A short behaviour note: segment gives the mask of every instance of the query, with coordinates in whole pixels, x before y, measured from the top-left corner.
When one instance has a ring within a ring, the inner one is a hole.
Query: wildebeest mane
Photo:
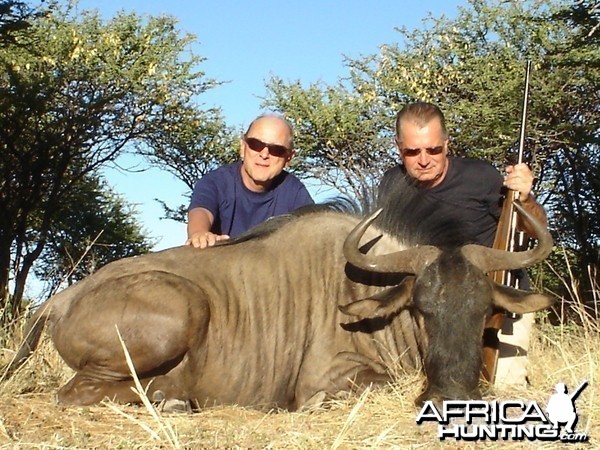
[[[324,212],[333,212],[357,215],[361,215],[361,207],[354,201],[345,197],[339,196],[320,203],[304,206],[286,214],[272,217],[241,234],[232,239],[216,242],[218,246],[235,244],[247,241],[253,239],[260,239],[268,236],[281,227],[289,222],[310,214],[314,214]]]
[[[426,189],[419,188],[414,181],[398,170],[393,172],[393,176],[384,177],[377,193],[375,204],[376,208],[383,208],[382,212],[374,223],[387,232],[403,240],[407,245],[422,245],[427,244],[445,248],[457,247],[469,242],[464,234],[462,225],[450,207],[433,198]]]
[[[427,190],[420,188],[399,171],[394,176],[385,178],[378,190],[372,190],[363,194],[370,198],[364,198],[361,202],[342,196],[335,197],[322,203],[304,206],[290,213],[273,217],[232,239],[217,242],[218,245],[230,245],[254,239],[260,239],[268,236],[285,224],[304,216],[328,211],[359,216],[367,215],[379,208],[384,209],[374,223],[383,230],[393,235],[408,245],[419,245],[428,244],[446,248],[460,246],[469,242],[465,237],[460,223],[447,205],[441,203],[428,194]]]

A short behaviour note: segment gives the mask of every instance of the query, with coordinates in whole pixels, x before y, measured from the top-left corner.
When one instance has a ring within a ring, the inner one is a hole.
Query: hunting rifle
[[[518,197],[518,192],[507,188],[494,241],[493,248],[508,251],[514,251],[525,243],[525,234],[517,232],[517,217],[514,202]],[[492,385],[495,381],[500,344],[498,334],[502,328],[507,312],[500,308],[495,308],[485,324],[483,339],[483,352],[482,357],[483,365],[482,372],[484,379]],[[523,162],[527,108],[529,89],[529,80],[531,61],[527,61],[520,133],[518,151],[518,164]],[[512,272],[507,270],[492,272],[489,275],[495,282],[512,287],[518,288],[518,281]]]

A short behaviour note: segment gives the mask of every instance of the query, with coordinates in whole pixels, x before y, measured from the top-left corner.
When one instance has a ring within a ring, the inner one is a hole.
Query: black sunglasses
[[[281,157],[287,154],[291,150],[286,147],[282,145],[276,144],[269,144],[262,141],[258,139],[251,137],[244,136],[244,140],[250,149],[254,151],[258,152],[262,151],[267,146],[270,155],[277,157]]]
[[[405,148],[400,150],[404,157],[413,157],[418,156],[423,149],[428,155],[437,155],[442,153],[444,149],[443,145],[440,146],[432,147],[422,149],[418,148]]]

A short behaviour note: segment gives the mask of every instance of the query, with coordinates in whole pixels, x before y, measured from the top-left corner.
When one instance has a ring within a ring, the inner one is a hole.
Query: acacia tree
[[[545,143],[554,150],[549,157],[546,171],[551,174],[553,195],[547,205],[553,219],[553,227],[561,242],[571,255],[584,299],[592,300],[600,284],[600,221],[598,217],[600,209],[600,4],[593,1],[579,0],[566,3],[565,7],[554,10],[549,16],[550,20],[564,25],[569,31],[568,38],[557,40],[550,49],[542,67],[560,82],[560,96],[551,91],[547,93],[553,101],[551,113],[546,118],[548,128],[554,130],[554,134],[549,134]]]
[[[310,176],[350,197],[367,200],[374,185],[383,173],[382,169],[389,166],[394,161],[394,153],[390,150],[392,141],[388,130],[386,113],[375,96],[364,95],[360,90],[349,88],[342,82],[335,86],[326,86],[320,83],[313,84],[304,89],[299,81],[287,84],[278,78],[272,78],[267,86],[268,94],[263,106],[284,112],[287,118],[294,124],[296,137],[295,142],[298,152],[293,167],[301,176]]]
[[[172,116],[172,122],[165,128],[156,128],[153,133],[149,134],[138,147],[138,153],[144,156],[153,166],[170,173],[176,178],[184,183],[191,193],[198,178],[221,165],[236,162],[239,158],[238,154],[239,144],[237,134],[234,129],[225,125],[219,111],[213,109],[203,112],[188,111],[192,106],[181,105],[164,113]],[[187,205],[168,205],[164,202],[157,199],[162,205],[166,218],[181,222],[186,222]],[[191,120],[178,122],[174,119],[182,115],[196,118]]]
[[[5,311],[4,320],[14,317],[19,311],[26,279],[34,263],[44,250],[52,226],[61,210],[61,204],[84,178],[118,157],[122,152],[150,136],[191,123],[222,122],[217,111],[202,111],[194,102],[195,97],[218,84],[196,69],[202,58],[191,54],[189,47],[193,40],[193,36],[180,34],[172,17],[144,17],[122,13],[105,22],[94,12],[75,13],[67,6],[48,11],[31,21],[31,26],[12,35],[13,42],[0,46],[0,211],[0,300]],[[11,279],[14,287],[10,296]],[[172,111],[183,111],[178,116]]]
[[[34,272],[38,278],[46,283],[48,294],[53,294],[61,284],[70,285],[92,273],[98,268],[111,261],[148,252],[154,244],[135,219],[136,210],[114,192],[100,176],[93,174],[88,174],[63,197],[60,208],[48,232],[47,244],[34,267]],[[34,235],[29,238],[34,241]],[[31,233],[37,232],[32,229]]]
[[[14,0],[0,0],[0,44],[15,43],[13,36],[14,34],[31,27],[31,21],[41,14],[25,2]]]
[[[301,142],[299,156],[318,169],[345,170],[348,153],[334,138],[340,130],[373,128],[376,132],[363,134],[366,138],[354,152],[370,151],[353,157],[361,161],[357,171],[347,171],[352,177],[360,177],[364,166],[369,176],[394,164],[390,159],[395,112],[410,101],[432,101],[445,111],[451,137],[451,151],[458,155],[487,159],[500,168],[513,161],[521,117],[524,73],[527,59],[533,62],[529,106],[526,156],[538,176],[537,189],[540,199],[549,208],[551,224],[559,243],[573,250],[579,259],[576,263],[583,271],[588,265],[597,263],[600,234],[598,228],[598,129],[599,93],[598,84],[600,48],[597,44],[597,5],[585,2],[545,1],[507,2],[491,0],[471,0],[453,19],[429,17],[419,29],[398,28],[400,43],[382,45],[380,53],[345,62],[350,74],[335,87],[313,86],[303,90],[296,82],[285,84],[276,78],[269,82],[266,103],[284,110],[311,137]],[[351,113],[340,113],[341,124],[330,128],[320,127],[320,116],[329,114],[331,88],[340,97],[353,100]],[[335,149],[323,153],[324,143],[332,143]],[[331,178],[321,177],[327,183]]]

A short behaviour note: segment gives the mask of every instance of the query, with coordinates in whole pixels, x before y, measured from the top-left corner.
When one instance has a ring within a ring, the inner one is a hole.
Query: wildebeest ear
[[[501,307],[512,313],[520,314],[533,312],[541,310],[551,305],[555,301],[552,297],[545,295],[521,290],[506,286],[490,281],[492,286],[492,296],[494,305]]]
[[[409,305],[412,298],[412,291],[414,284],[415,276],[408,276],[398,285],[387,289],[367,298],[355,301],[346,305],[338,305],[338,307],[344,314],[366,318],[382,317],[387,316]]]

